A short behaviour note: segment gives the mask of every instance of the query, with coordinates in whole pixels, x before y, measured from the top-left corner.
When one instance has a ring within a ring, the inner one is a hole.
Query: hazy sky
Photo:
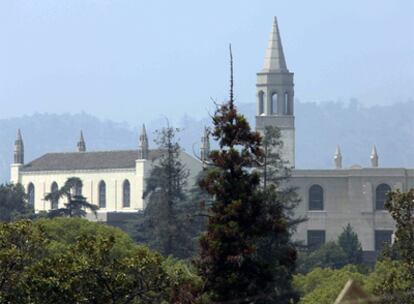
[[[296,97],[302,101],[348,100],[354,97],[366,105],[394,103],[414,98],[414,0],[356,0],[338,1],[252,0],[166,1],[114,0],[0,0],[0,119],[38,112],[60,113],[85,111],[102,118],[127,121],[134,125],[163,115],[173,118],[187,113],[199,117],[205,116],[211,107],[211,97],[221,102],[228,94],[228,44],[232,42],[235,60],[235,86],[237,101],[245,103],[255,101],[255,75],[261,68],[273,17],[278,17],[288,68],[295,73]]]

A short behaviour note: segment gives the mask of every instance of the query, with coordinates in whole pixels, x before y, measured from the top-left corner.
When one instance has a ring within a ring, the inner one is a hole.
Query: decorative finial
[[[342,167],[342,156],[339,144],[336,149],[335,155],[334,156],[334,160],[336,169],[341,169]]]
[[[201,139],[200,158],[203,164],[205,164],[209,158],[210,150],[209,131],[210,130],[206,127],[205,126],[203,134],[201,138]]]
[[[378,157],[376,146],[374,145],[372,149],[372,151],[370,157],[371,163],[371,167],[376,168],[379,166],[379,155]]]
[[[139,158],[142,159],[148,159],[148,155],[149,149],[148,139],[146,131],[145,124],[143,124],[142,130],[141,134],[139,138],[140,139],[139,148]]]
[[[77,144],[78,150],[78,152],[86,152],[86,144],[84,139],[82,129],[80,132],[80,138]]]
[[[14,163],[17,164],[24,164],[24,146],[22,137],[20,129],[18,129],[16,138],[14,146]]]

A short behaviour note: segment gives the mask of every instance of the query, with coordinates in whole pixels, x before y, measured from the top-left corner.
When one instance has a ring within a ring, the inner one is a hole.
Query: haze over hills
[[[380,166],[389,167],[414,167],[414,122],[411,116],[414,111],[414,101],[390,105],[366,107],[361,106],[356,100],[346,104],[337,102],[305,103],[297,101],[295,106],[296,126],[296,146],[297,168],[333,168],[332,158],[337,144],[341,146],[345,167],[357,164],[368,167],[370,153],[373,145],[376,144],[380,160]],[[88,150],[112,150],[137,148],[141,126],[132,127],[125,123],[103,120],[85,113],[77,114],[40,114],[0,120],[0,182],[9,181],[9,169],[13,154],[13,145],[17,129],[21,128],[25,146],[25,161],[28,162],[48,152],[75,151],[79,135],[79,130],[83,129]],[[183,130],[179,136],[183,147],[191,154],[198,154],[200,138],[203,127],[210,124],[211,118],[197,119],[185,114],[177,121],[171,123]],[[167,124],[165,117],[146,123],[152,147],[156,145],[152,142],[154,130]],[[255,104],[239,104],[239,110],[247,116],[254,127]]]

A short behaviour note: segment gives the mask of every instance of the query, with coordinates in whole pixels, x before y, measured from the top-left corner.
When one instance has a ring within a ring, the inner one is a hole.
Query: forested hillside
[[[330,102],[322,103],[306,103],[296,102],[295,114],[296,118],[296,151],[298,168],[332,168],[332,156],[338,143],[341,147],[345,166],[357,164],[367,167],[372,146],[376,144],[380,159],[380,166],[393,167],[414,167],[414,121],[411,116],[414,111],[414,101],[386,106],[362,107],[356,101],[346,105],[339,103]],[[102,120],[88,114],[38,114],[9,119],[0,120],[0,181],[9,180],[9,167],[13,154],[13,145],[17,129],[21,128],[25,146],[25,158],[27,162],[47,152],[66,151],[75,151],[79,135],[79,130],[83,129],[88,150],[111,150],[136,148],[138,144],[138,137],[142,121],[132,127],[125,123]],[[183,130],[180,136],[183,147],[191,154],[198,152],[201,133],[204,125],[209,124],[210,120],[206,113],[206,118],[201,120],[185,115],[175,124]],[[254,126],[255,104],[242,104],[238,106]],[[146,122],[150,140],[153,138],[152,133],[155,129],[166,124],[165,117],[156,121]]]

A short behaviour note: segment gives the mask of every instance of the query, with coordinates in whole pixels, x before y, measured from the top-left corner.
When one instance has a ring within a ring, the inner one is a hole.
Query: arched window
[[[29,205],[34,207],[35,199],[35,188],[33,183],[29,183],[27,190],[28,197],[28,201]]]
[[[53,197],[51,201],[51,209],[58,209],[59,205],[59,201],[58,197]],[[58,186],[56,182],[53,182],[51,186],[51,193],[57,193],[58,189],[59,191]]]
[[[289,96],[288,92],[285,92],[284,97],[284,114],[287,115],[291,114],[291,111],[289,101]]]
[[[375,204],[376,210],[383,210],[385,209],[384,205],[387,197],[387,193],[391,191],[391,187],[387,184],[381,184],[377,186],[376,190],[375,201],[376,202]]]
[[[324,208],[324,201],[323,188],[319,185],[312,185],[309,190],[309,210],[323,210]]]
[[[275,91],[272,95],[271,102],[271,114],[277,114],[278,112],[278,95]]]
[[[258,95],[259,101],[259,112],[258,114],[260,115],[264,113],[264,92],[262,91],[260,91]]]
[[[130,184],[128,180],[125,180],[123,183],[123,194],[122,199],[123,207],[126,208],[130,207]]]
[[[75,195],[77,196],[81,196],[82,194],[82,184],[83,183],[79,182],[75,184]]]
[[[98,192],[99,190],[98,202],[99,208],[106,208],[106,185],[104,181],[102,181],[99,183]]]

